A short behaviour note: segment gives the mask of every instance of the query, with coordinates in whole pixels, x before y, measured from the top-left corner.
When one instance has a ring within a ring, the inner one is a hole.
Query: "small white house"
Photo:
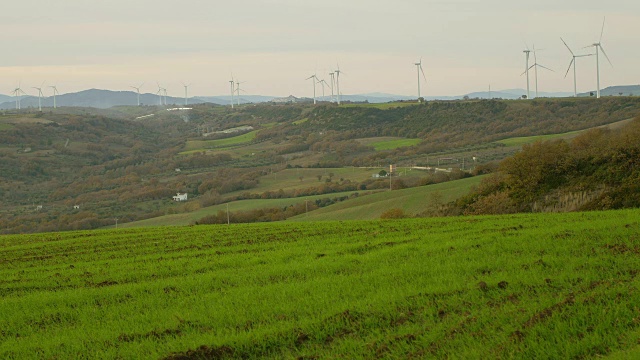
[[[36,211],[40,211],[44,208],[43,207],[42,205],[38,205],[37,207],[36,205]]]
[[[73,208],[76,209],[80,209],[80,205],[74,205]]]
[[[186,201],[187,199],[187,193],[182,193],[184,194],[179,193],[178,192],[176,196],[173,196],[173,200],[176,201]]]

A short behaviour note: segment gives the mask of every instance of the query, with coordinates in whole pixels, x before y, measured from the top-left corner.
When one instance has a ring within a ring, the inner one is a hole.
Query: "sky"
[[[161,0],[21,0],[4,3],[0,15],[0,93],[8,94],[19,85],[29,94],[38,94],[32,87],[56,85],[61,94],[88,89],[133,90],[129,87],[143,84],[141,92],[156,93],[159,83],[172,96],[184,96],[183,84],[190,84],[189,95],[211,96],[228,94],[231,77],[244,83],[240,87],[250,95],[313,97],[313,83],[305,79],[316,73],[319,79],[331,80],[328,73],[340,67],[340,89],[342,94],[386,93],[417,96],[417,76],[415,63],[421,59],[426,78],[422,80],[422,96],[460,95],[475,91],[526,88],[524,49],[536,47],[538,63],[555,71],[541,70],[538,75],[539,91],[573,92],[572,71],[564,78],[572,56],[560,41],[562,36],[576,54],[593,52],[593,48],[581,49],[599,40],[603,21],[606,16],[602,45],[614,66],[601,56],[601,87],[640,84],[640,0],[540,0],[534,1],[490,0],[238,0],[232,1],[192,0],[175,1]],[[578,92],[596,88],[596,57],[584,57],[577,60]],[[316,85],[317,96],[322,95],[322,86]],[[533,71],[530,81],[534,89]]]

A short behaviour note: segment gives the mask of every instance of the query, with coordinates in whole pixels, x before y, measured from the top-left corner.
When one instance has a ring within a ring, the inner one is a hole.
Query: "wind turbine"
[[[334,72],[329,73],[329,74],[331,78],[331,102],[333,102],[334,96],[334,92],[335,76],[335,72]]]
[[[530,99],[530,86],[529,69],[530,69],[529,65],[530,51],[527,45],[526,48],[523,52],[525,53],[525,69],[527,84],[527,99]]]
[[[230,81],[229,80],[230,85],[231,99],[231,107],[233,110],[234,106],[234,83],[233,74],[232,77]]]
[[[584,47],[586,48],[591,47],[595,47],[596,62],[597,68],[597,98],[600,98],[600,79],[599,58],[599,50],[601,50],[610,64],[612,66],[613,66],[610,60],[601,44],[601,42],[603,35],[606,17],[605,19],[604,17],[603,21],[600,39],[598,42],[591,45]]]
[[[157,96],[158,94],[159,98],[160,105],[163,105],[162,94],[163,89],[159,84],[158,82],[158,90],[156,94]]]
[[[137,105],[140,106],[140,89],[144,84],[144,83],[139,86],[140,87],[131,86],[131,88],[135,89],[137,92]]]
[[[21,109],[21,102],[20,93],[25,94],[26,96],[26,94],[21,88],[20,83],[18,87],[14,89],[13,93],[16,98],[16,109],[19,110]]]
[[[53,89],[54,105],[54,109],[57,108],[56,97],[57,93],[58,95],[59,93],[56,86],[54,85],[52,86],[48,86]]]
[[[188,87],[192,85],[191,84],[187,85],[183,83],[183,84],[185,91],[185,106],[188,105]]]
[[[422,77],[424,78],[425,82],[427,81],[422,66],[422,60],[421,58],[419,62],[414,64],[417,68],[418,84],[418,101],[420,101],[421,94],[420,93],[420,75],[422,72]]]
[[[574,97],[577,97],[577,86],[576,65],[576,59],[580,57],[585,57],[592,56],[595,54],[575,55],[574,53],[564,40],[563,40],[561,36],[561,40],[572,55],[572,59],[566,72],[565,77],[565,79],[571,69],[572,65],[573,66],[574,86]]]
[[[325,96],[325,85],[329,86],[328,85],[328,83],[323,79],[317,82],[320,83],[322,87],[322,101],[326,101]]]
[[[535,75],[535,85],[536,99],[538,96],[538,77],[537,70],[539,67],[553,72],[554,70],[537,63],[537,58],[535,46],[534,47],[533,51],[534,57],[534,64],[529,67],[526,71],[528,74],[528,71],[532,68],[536,68],[534,69]]]
[[[313,98],[314,106],[317,102],[316,101],[316,84],[317,80],[318,80],[316,75],[315,74],[304,80],[308,80],[311,79],[313,84]]]
[[[31,87],[34,89],[38,90],[38,96],[39,110],[41,113],[42,109],[41,104],[41,100],[43,95],[42,90],[42,86],[44,85],[44,81],[41,85],[41,87]]]
[[[339,84],[339,79],[341,71],[339,67],[339,64],[337,64],[337,70],[335,70],[336,78],[337,97],[337,102],[339,106],[341,103],[341,96]]]
[[[237,105],[240,106],[240,91],[245,91],[240,89],[240,84],[244,83],[246,82],[240,82],[236,81],[235,83],[236,85],[236,89]]]

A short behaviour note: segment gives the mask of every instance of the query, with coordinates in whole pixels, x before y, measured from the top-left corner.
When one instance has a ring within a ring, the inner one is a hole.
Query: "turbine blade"
[[[546,69],[550,71],[555,72],[555,71],[549,68],[539,64],[534,64],[542,68]]]
[[[613,68],[613,65],[606,53],[603,47],[601,46],[603,45],[599,45],[599,46],[602,51],[602,52],[605,56],[608,61]]]
[[[603,17],[603,21],[601,33],[599,43],[601,42],[603,36],[604,30],[605,25],[606,17]]]
[[[426,83],[427,79],[426,76],[421,65],[420,66],[420,70],[422,74],[425,81]]]
[[[573,57],[570,63],[566,73],[564,77],[566,78],[575,60],[575,56],[574,59]]]
[[[564,38],[560,37],[562,41],[567,48],[569,50],[571,54],[575,56],[575,55],[568,45],[567,44],[563,39]]]

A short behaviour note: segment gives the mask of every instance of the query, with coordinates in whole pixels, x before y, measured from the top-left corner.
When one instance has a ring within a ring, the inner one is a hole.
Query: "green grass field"
[[[421,105],[416,102],[390,102],[388,103],[370,103],[348,104],[342,104],[341,107],[361,107],[374,108],[382,110],[386,110],[388,109],[405,107],[410,106],[416,106]]]
[[[226,211],[227,203],[203,208],[194,211],[185,213],[167,215],[139,221],[126,223],[119,226],[123,228],[144,227],[171,226],[180,226],[189,225],[202,218],[209,215],[214,215],[221,211]],[[305,202],[305,200],[314,201],[317,199],[332,198],[352,195],[355,192],[344,192],[342,193],[337,193],[295,198],[273,199],[256,199],[235,201],[229,203],[229,212],[245,211],[257,209],[274,208],[280,208]]]
[[[405,147],[413,146],[418,144],[423,140],[419,139],[396,139],[398,140],[393,140],[374,142],[369,145],[374,147],[376,151],[393,150],[398,148]]]
[[[472,187],[479,184],[483,176],[464,179],[437,184],[399,190],[387,191],[353,199],[313,211],[306,215],[299,215],[290,220],[295,221],[316,221],[339,220],[369,220],[378,219],[386,211],[393,208],[402,209],[407,215],[412,216],[418,214],[435,207],[435,199],[439,199],[441,204],[453,201],[468,193]]]
[[[546,141],[556,139],[568,139],[576,136],[584,130],[582,130],[564,133],[544,135],[533,136],[525,137],[519,137],[504,139],[496,142],[508,146],[521,146],[525,144],[533,143],[539,141]]]
[[[202,151],[207,149],[218,148],[223,148],[228,147],[235,146],[248,143],[254,140],[258,131],[259,130],[255,130],[242,135],[237,136],[223,139],[213,140],[188,140],[184,149],[184,152],[180,154],[191,152]]]
[[[640,210],[625,211],[397,220],[393,221],[292,223],[178,227],[0,236],[0,359],[75,358],[110,359],[187,359],[264,358],[275,359],[442,358],[475,359],[499,358],[544,359],[633,358],[639,356],[640,320],[640,256]]]

